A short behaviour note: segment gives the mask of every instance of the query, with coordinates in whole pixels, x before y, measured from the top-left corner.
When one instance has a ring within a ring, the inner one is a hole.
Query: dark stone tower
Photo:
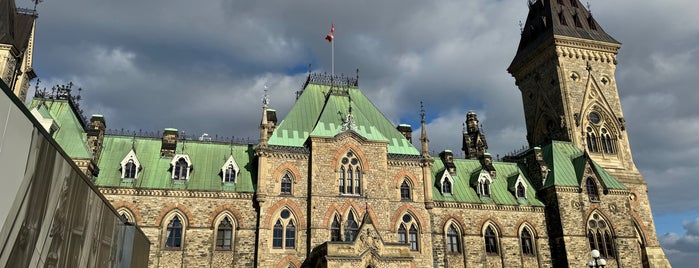
[[[465,128],[463,132],[462,150],[465,152],[465,159],[480,159],[487,151],[488,147],[486,139],[484,133],[480,130],[478,121],[476,113],[472,111],[469,111],[466,116]]]
[[[589,200],[573,191],[584,192],[584,183],[577,189],[565,189],[557,187],[542,189],[541,194],[547,201],[547,219],[554,266],[577,266],[580,259],[585,257],[577,252],[589,252],[590,247],[583,238],[587,236],[583,227],[587,216],[598,212],[609,216],[610,224],[614,225],[617,247],[628,247],[639,255],[618,257],[612,266],[663,267],[670,266],[658,243],[648,200],[646,183],[633,162],[615,77],[616,57],[621,44],[602,29],[589,10],[585,8],[579,0],[530,0],[529,13],[522,31],[520,43],[515,56],[508,70],[514,77],[522,95],[527,131],[527,137],[530,147],[545,146],[555,140],[572,142],[575,146],[585,151],[585,157],[581,158],[580,167],[587,165],[585,176],[595,177],[600,175],[589,171],[595,162],[628,187],[628,191],[608,191],[602,184],[604,195],[598,200]],[[624,237],[635,237],[641,242],[636,243]]]

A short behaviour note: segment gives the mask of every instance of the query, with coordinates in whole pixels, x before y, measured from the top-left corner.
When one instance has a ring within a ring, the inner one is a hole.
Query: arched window
[[[282,209],[279,216],[280,217],[277,221],[273,227],[273,242],[272,247],[279,249],[285,248],[286,249],[291,249],[295,248],[296,232],[296,226],[294,222],[294,218],[291,213],[288,209]]]
[[[353,152],[348,152],[345,157],[341,158],[341,164],[339,178],[339,192],[342,194],[346,194],[361,195],[361,169],[359,160]]]
[[[452,192],[452,185],[450,181],[446,179],[444,179],[444,181],[442,183],[442,193],[445,194],[451,194]]]
[[[402,221],[399,225],[398,232],[399,243],[405,244],[409,244],[410,251],[419,251],[419,244],[418,225],[414,218],[410,214],[406,214],[402,216]]]
[[[169,223],[167,226],[166,235],[166,240],[165,249],[181,249],[182,243],[182,230],[183,226],[179,216],[175,216]]]
[[[451,224],[447,231],[447,252],[450,253],[460,253],[461,251],[461,245],[459,235],[456,228],[453,223]]]
[[[283,227],[281,223],[281,220],[278,220],[274,226],[273,231],[273,248],[282,248],[283,244]]]
[[[481,195],[485,197],[489,197],[490,195],[490,191],[489,182],[486,180],[479,182],[479,190]]]
[[[290,195],[292,192],[292,183],[289,174],[285,174],[282,179],[281,182],[281,194],[285,194]]]
[[[598,191],[597,186],[593,178],[589,177],[586,180],[586,191],[589,197],[590,201],[595,202],[599,202],[600,200]]]
[[[236,180],[236,173],[237,173],[233,165],[228,165],[225,170],[224,177],[224,182],[235,182]]]
[[[216,250],[232,250],[232,235],[233,227],[228,217],[225,217],[219,224],[217,227],[216,238]]]
[[[125,168],[124,178],[134,178],[136,177],[137,167],[133,160],[131,159],[126,163]]]
[[[348,215],[347,221],[345,223],[345,228],[344,235],[345,241],[350,241],[348,242],[354,241],[357,235],[358,231],[358,224],[355,220],[354,214],[351,211]]]
[[[417,251],[419,250],[418,239],[418,231],[415,225],[416,224],[412,224],[410,228],[409,233],[410,250],[413,251]]]
[[[589,220],[587,225],[588,241],[590,246],[590,250],[597,249],[603,257],[610,258],[616,257],[614,245],[612,238],[613,237],[611,227],[605,219],[600,215],[596,212],[594,212]]]
[[[120,215],[120,219],[121,218],[123,222],[128,223],[130,222],[127,215],[125,214],[127,213],[121,213]]]
[[[603,152],[608,154],[612,154],[616,152],[615,146],[616,142],[612,139],[612,136],[608,132],[605,128],[602,129],[601,140],[603,151]]]
[[[407,244],[407,231],[404,225],[402,224],[401,224],[398,230],[398,242],[401,244]]]
[[[339,216],[336,215],[331,225],[331,241],[341,241],[341,229]]]
[[[534,255],[534,250],[532,236],[528,229],[529,228],[523,228],[520,236],[522,252],[523,255]]]
[[[293,223],[293,221],[289,221],[286,227],[285,243],[285,247],[288,248],[294,248],[295,246],[295,239],[296,229]]]
[[[519,182],[516,187],[516,197],[519,198],[526,198],[525,192],[525,188],[523,183]]]
[[[598,153],[599,151],[598,143],[597,138],[591,127],[587,127],[586,141],[587,143],[588,151],[592,153]]]
[[[498,244],[498,240],[497,235],[494,230],[492,226],[488,226],[485,231],[484,237],[485,241],[485,249],[487,254],[499,254]]]
[[[136,224],[135,219],[133,212],[129,209],[125,207],[119,207],[121,208],[117,208],[117,211],[120,216],[121,219],[124,223],[134,225]]]
[[[407,180],[404,180],[400,187],[400,190],[401,200],[408,201],[412,200],[411,199],[411,191],[410,186],[407,182]]]
[[[185,158],[179,158],[176,163],[173,171],[173,175],[174,175],[173,179],[178,180],[185,180],[187,179],[188,171],[188,164]]]

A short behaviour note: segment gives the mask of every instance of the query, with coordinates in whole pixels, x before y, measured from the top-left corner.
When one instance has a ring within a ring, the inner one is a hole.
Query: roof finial
[[[424,106],[422,100],[420,103],[421,129],[421,137],[420,139],[422,147],[422,157],[427,158],[429,158],[429,150],[428,146],[429,140],[427,137],[425,119],[425,111]]]
[[[520,32],[522,35],[523,31],[523,24],[521,20],[519,20],[519,26]]]
[[[589,2],[590,1],[587,1],[586,6],[589,13],[593,13],[591,11],[591,6]]]
[[[131,148],[134,152],[135,151],[135,147],[136,135],[135,130],[132,137],[132,144]]]

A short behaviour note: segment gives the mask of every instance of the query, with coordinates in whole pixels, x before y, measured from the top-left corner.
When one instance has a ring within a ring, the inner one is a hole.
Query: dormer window
[[[478,194],[482,197],[490,197],[490,184],[492,183],[492,179],[488,172],[484,171],[482,171],[478,179],[478,185],[477,190]]]
[[[452,183],[448,180],[444,180],[442,183],[442,193],[445,194],[451,194],[452,192]]]
[[[525,189],[526,191],[524,184],[520,182],[516,184],[516,197],[519,198],[525,198],[526,200]]]
[[[188,155],[176,155],[171,162],[172,170],[172,175],[171,179],[176,180],[186,180],[188,179],[192,169],[192,164],[190,159]]]
[[[221,172],[223,181],[223,183],[235,183],[237,182],[237,178],[240,170],[232,155],[231,155],[221,168]]]
[[[593,30],[597,30],[597,29],[596,25],[592,16],[589,16],[587,19],[588,24],[589,28]]]
[[[565,17],[563,13],[564,12],[559,12],[558,15],[559,20],[560,24],[566,26],[567,24],[566,19],[565,21]]]
[[[439,181],[439,190],[440,188],[442,194],[452,194],[452,190],[454,182],[453,178],[451,176],[450,172],[447,171],[449,170],[445,170],[442,175],[440,180]]]
[[[574,22],[576,27],[582,28],[582,24],[577,14],[574,14],[573,17]]]
[[[122,177],[124,179],[136,179],[138,176],[138,172],[141,168],[140,163],[137,158],[134,150],[132,149],[124,158],[120,163],[121,167]]]
[[[578,7],[577,0],[570,0],[571,4],[572,7],[576,7],[576,8]]]

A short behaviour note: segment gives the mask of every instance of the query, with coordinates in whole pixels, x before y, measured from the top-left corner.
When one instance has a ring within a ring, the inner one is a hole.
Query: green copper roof
[[[53,118],[60,129],[53,133],[53,137],[66,153],[72,158],[92,158],[92,154],[87,144],[87,138],[85,130],[80,122],[78,118],[72,110],[67,100],[33,99],[28,105],[28,109],[38,108],[40,114],[46,118]]]
[[[550,171],[543,187],[555,186],[574,186],[579,187],[582,182],[584,169],[587,163],[590,163],[606,187],[612,189],[629,189],[607,172],[591,159],[590,159],[579,149],[573,144],[569,142],[554,141],[550,144],[543,147],[544,160],[549,166]]]
[[[480,197],[476,191],[477,179],[482,170],[481,164],[478,160],[458,159],[454,159],[454,163],[456,167],[456,173],[451,177],[455,180],[452,186],[452,194],[441,194],[439,181],[446,170],[444,164],[440,158],[436,157],[432,168],[433,192],[433,200],[440,201],[470,203],[484,203],[510,205],[543,206],[543,203],[537,199],[535,190],[523,169],[515,163],[497,162],[493,164],[498,173],[490,186],[490,197]],[[527,198],[516,199],[513,189],[508,186],[514,182],[521,175],[523,180],[527,185],[525,194]],[[475,179],[476,183],[472,183]]]
[[[160,157],[161,139],[151,138],[116,136],[108,135],[104,137],[103,150],[98,165],[100,169],[99,175],[96,179],[95,184],[101,186],[123,186],[141,188],[174,189],[245,192],[254,192],[256,182],[255,177],[256,169],[253,165],[253,150],[252,145],[232,145],[232,155],[240,170],[236,183],[223,183],[221,168],[231,155],[231,145],[227,144],[195,141],[178,142],[177,154],[187,154],[192,162],[192,170],[187,181],[172,181],[171,176],[171,165],[172,157]],[[132,148],[132,142],[135,149],[136,157],[142,167],[134,183],[122,184],[120,164]]]
[[[354,124],[352,130],[368,140],[388,143],[388,153],[395,154],[420,155],[418,151],[393,125],[357,87],[335,89],[343,92],[328,94],[331,86],[309,83],[286,117],[275,130],[269,141],[270,145],[302,147],[309,137],[333,137],[347,129],[343,126],[349,111],[351,98],[352,113]]]

